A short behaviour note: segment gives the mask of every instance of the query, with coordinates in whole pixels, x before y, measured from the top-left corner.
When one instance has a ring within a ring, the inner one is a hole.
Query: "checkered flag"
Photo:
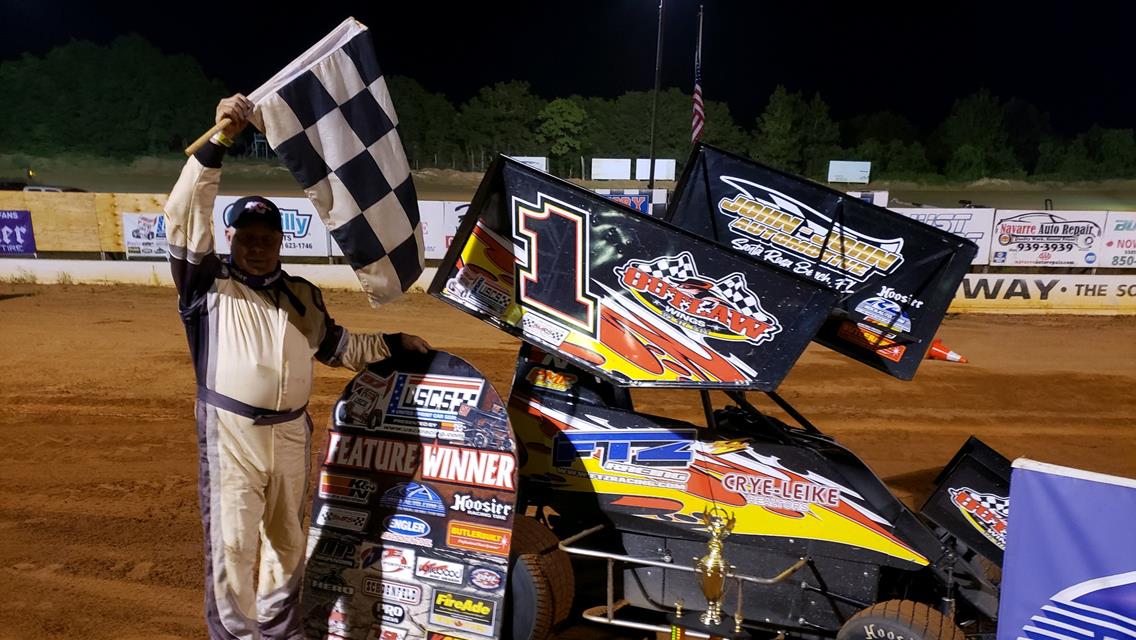
[[[265,134],[268,142],[301,185],[351,265],[373,305],[391,301],[409,289],[424,269],[424,247],[416,194],[397,128],[397,118],[387,86],[376,60],[371,35],[365,26],[350,18],[249,96],[255,107],[252,123]]]
[[[747,315],[755,317],[763,317],[765,314],[756,295],[749,289],[744,275],[740,273],[734,273],[711,285],[709,291],[714,295],[728,302],[736,309]]]
[[[665,256],[649,262],[634,263],[630,265],[651,276],[664,278],[673,282],[686,280],[699,277],[692,255],[688,252],[684,252],[676,256]]]

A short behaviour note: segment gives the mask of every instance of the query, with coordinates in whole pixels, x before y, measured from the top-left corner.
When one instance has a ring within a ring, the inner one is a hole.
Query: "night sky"
[[[1116,128],[1133,128],[1136,87],[1133,70],[1134,12],[1120,3],[1095,7],[1088,3],[914,2],[888,4],[862,1],[831,3],[709,0],[705,5],[703,84],[706,98],[727,101],[740,125],[749,129],[775,84],[823,96],[838,119],[889,108],[929,130],[944,117],[954,99],[984,87],[1003,98],[1020,97],[1049,112],[1058,131],[1072,135],[1095,123]],[[0,58],[11,59],[26,51],[37,55],[74,38],[104,43],[123,33],[137,32],[168,53],[186,53],[198,59],[208,75],[222,79],[231,89],[249,92],[347,16],[353,15],[374,30],[380,62],[387,73],[410,76],[459,104],[486,84],[509,79],[528,80],[538,94],[550,98],[574,93],[612,97],[630,89],[648,90],[653,82],[658,2],[646,0],[535,2],[303,2],[294,9],[280,9],[285,3],[157,2],[136,6],[104,3],[0,0]],[[664,39],[663,85],[691,91],[698,2],[694,0],[667,0]]]

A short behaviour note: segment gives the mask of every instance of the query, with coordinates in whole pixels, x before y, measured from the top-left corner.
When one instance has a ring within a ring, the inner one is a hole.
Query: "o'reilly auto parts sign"
[[[1103,211],[1056,211],[996,210],[991,242],[990,264],[996,266],[1091,267],[1101,266],[1103,244],[1102,239],[1106,223],[1107,213]]]

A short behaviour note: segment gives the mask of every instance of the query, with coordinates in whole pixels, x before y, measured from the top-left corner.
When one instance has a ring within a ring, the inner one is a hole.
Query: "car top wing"
[[[432,294],[502,330],[567,359],[587,371],[623,386],[775,389],[809,343],[838,299],[836,293],[812,280],[774,268],[596,194],[505,157],[498,157],[487,173],[429,290]]]
[[[684,170],[665,221],[724,247],[744,253],[775,270],[799,275],[835,293],[840,299],[814,338],[821,344],[900,379],[911,379],[924,357],[948,307],[978,248],[973,242],[797,176],[791,175],[702,143],[696,147]]]

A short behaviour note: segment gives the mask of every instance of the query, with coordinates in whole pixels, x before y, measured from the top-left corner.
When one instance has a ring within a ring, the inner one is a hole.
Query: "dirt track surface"
[[[203,638],[201,530],[197,507],[192,372],[172,290],[159,288],[0,285],[0,532],[0,639],[65,638],[136,640]],[[971,359],[972,365],[926,362],[913,382],[898,382],[819,347],[811,346],[780,391],[817,425],[857,453],[910,502],[925,494],[934,475],[972,432],[1009,457],[1022,456],[1107,473],[1136,477],[1136,318],[966,316],[948,319],[939,334],[947,344]],[[328,306],[339,322],[354,330],[412,331],[474,363],[506,396],[517,343],[512,338],[423,295],[413,295],[376,313],[356,293],[329,293]],[[695,392],[643,392],[635,394],[641,410],[697,421],[702,417]],[[322,431],[332,403],[350,377],[349,372],[318,366],[310,411]]]

